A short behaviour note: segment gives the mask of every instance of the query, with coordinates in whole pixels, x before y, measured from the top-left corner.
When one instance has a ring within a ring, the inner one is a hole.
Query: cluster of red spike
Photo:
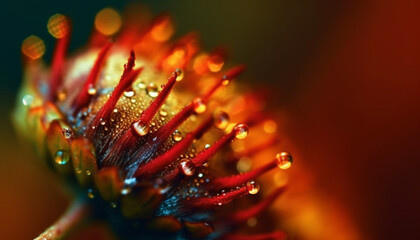
[[[157,146],[169,137],[181,123],[193,114],[197,113],[196,109],[196,100],[205,105],[219,87],[226,85],[244,71],[245,67],[241,65],[231,69],[224,75],[208,90],[200,97],[196,99],[181,110],[172,119],[151,135],[144,136],[137,134],[135,124],[149,125],[153,118],[167,98],[177,81],[178,73],[174,71],[161,91],[154,100],[111,147],[112,155],[117,157],[141,140],[150,141],[154,139],[153,143]],[[275,168],[278,163],[274,161],[244,174],[214,179],[211,183],[204,185],[211,191],[219,191],[223,189],[231,190],[222,194],[209,197],[198,197],[186,199],[185,204],[194,209],[212,209],[218,206],[226,204],[239,197],[246,195],[250,190],[246,183],[271,169]],[[150,179],[164,171],[167,166],[175,162],[178,158],[192,143],[195,139],[199,139],[212,125],[214,121],[213,117],[208,117],[193,131],[187,134],[184,139],[162,154],[139,166],[134,173],[135,178]],[[248,128],[244,123],[236,126],[233,130],[222,137],[210,147],[203,150],[192,159],[181,161],[180,164],[161,178],[169,183],[178,177],[193,175],[194,169],[200,167],[225,145],[231,142],[242,128]],[[127,62],[124,66],[124,71],[118,84],[107,101],[100,109],[91,121],[89,126],[98,126],[100,121],[107,121],[124,91],[130,90],[134,81],[144,68],[134,69],[135,61],[135,56],[132,50]],[[73,117],[92,101],[93,96],[88,93],[88,89],[96,84],[101,70],[112,45],[111,41],[107,42],[100,51],[96,60],[81,90],[74,100],[71,108]],[[49,100],[54,101],[55,95],[61,83],[64,60],[69,41],[69,34],[58,41],[52,65],[49,96]],[[251,208],[235,213],[225,218],[232,223],[238,223],[258,214],[265,209],[283,192],[285,188],[279,188],[264,200]],[[278,232],[248,237],[236,235],[227,235],[224,239],[279,239],[284,237],[284,233]],[[273,145],[278,140],[273,138],[247,151],[242,155],[251,155]],[[165,57],[167,58],[176,48],[188,46],[190,41],[193,41],[191,35],[177,42]],[[254,116],[246,121],[250,125],[256,124],[265,118],[261,115]],[[86,134],[91,140],[95,140],[95,128],[89,127]],[[190,51],[187,56],[179,66],[184,66],[196,52]],[[164,58],[158,63],[160,68],[166,59]]]

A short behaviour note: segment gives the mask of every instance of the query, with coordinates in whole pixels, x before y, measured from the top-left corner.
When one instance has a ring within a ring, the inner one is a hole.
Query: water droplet
[[[206,106],[202,99],[197,97],[193,101],[194,111],[197,113],[202,113],[206,111]]]
[[[122,195],[126,195],[130,193],[131,193],[132,188],[131,187],[126,185],[127,186],[123,186],[122,190],[121,188],[121,193]]]
[[[235,137],[238,139],[243,139],[247,137],[249,130],[248,126],[245,124],[240,124],[236,126],[235,126],[233,130],[234,132],[235,130]]]
[[[145,124],[138,121],[133,124],[134,129],[138,135],[143,136],[147,135],[147,132],[148,134],[150,128],[148,124]]]
[[[105,120],[101,118],[100,121],[100,123],[103,127],[106,123]]]
[[[166,111],[162,109],[161,109],[159,113],[160,115],[164,117],[168,115],[167,111]]]
[[[91,199],[93,199],[95,196],[93,192],[93,189],[88,189],[87,194],[87,196]]]
[[[111,202],[110,205],[112,208],[116,208],[117,206],[117,204],[115,202]]]
[[[124,91],[124,96],[128,98],[133,97],[135,94],[135,92],[131,90],[132,91]]]
[[[211,145],[209,144],[205,144],[205,147],[203,148],[207,149],[210,148]]]
[[[246,186],[249,193],[253,195],[257,194],[259,192],[260,188],[259,184],[254,181],[249,181]]]
[[[97,91],[93,84],[89,84],[88,89],[89,90],[87,90],[89,95],[95,95]]]
[[[176,81],[181,81],[183,79],[184,75],[184,73],[182,69],[178,68],[176,69],[175,70],[176,74],[177,72],[177,76]]]
[[[207,64],[209,69],[213,72],[217,72],[220,71],[224,64],[224,62],[223,58],[219,55],[211,56]]]
[[[31,105],[34,99],[32,95],[25,95],[22,99],[22,101],[23,105],[27,106]]]
[[[182,134],[177,130],[175,130],[172,136],[173,140],[177,142],[182,140]]]
[[[69,161],[70,157],[70,155],[68,151],[66,150],[58,150],[55,155],[55,157],[54,159],[56,163],[60,165],[64,165]]]
[[[87,170],[86,169],[85,173],[88,177],[89,176],[91,175],[91,171]]]
[[[187,159],[182,159],[179,165],[181,170],[184,175],[189,176],[193,175],[195,172],[195,166],[193,162],[191,160]]]
[[[154,98],[158,96],[158,88],[155,83],[149,83],[151,84],[147,85],[146,90],[146,92],[149,96]]]
[[[223,204],[220,202],[216,203],[220,206]]]
[[[286,152],[281,152],[276,154],[276,158],[277,164],[280,169],[287,169],[291,167],[293,160],[293,159],[290,153]]]
[[[204,177],[203,176],[203,173],[199,173],[198,176],[200,178]]]
[[[215,120],[214,124],[217,128],[221,129],[225,129],[229,123],[229,115],[225,112],[221,111],[217,113],[214,118],[216,118],[213,120]]]

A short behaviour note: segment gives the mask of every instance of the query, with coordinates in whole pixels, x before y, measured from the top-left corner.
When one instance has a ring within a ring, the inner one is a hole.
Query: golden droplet
[[[150,83],[148,86],[147,84],[146,91],[149,96],[154,98],[158,96],[158,94],[159,94],[157,85],[154,83]]]
[[[122,24],[121,16],[120,15],[115,9],[109,8],[105,8],[96,14],[94,25],[97,30],[97,31],[105,35],[112,35],[116,33],[120,28]]]
[[[228,126],[229,122],[229,116],[226,112],[222,111],[221,111],[217,113],[216,112],[214,119],[214,125],[219,129],[224,129]]]
[[[197,97],[193,100],[194,110],[197,113],[202,113],[206,111],[206,106],[203,100],[202,99]]]
[[[192,176],[195,172],[195,167],[194,163],[190,160],[188,159],[184,159],[180,162],[179,166],[183,174],[187,176]]]
[[[177,76],[176,81],[181,81],[183,79],[184,75],[184,73],[182,69],[178,68],[176,69],[175,70],[176,74],[177,72]]]
[[[57,13],[49,18],[47,25],[48,32],[55,38],[59,39],[65,37],[70,31],[70,22],[68,18],[62,14]]]
[[[24,40],[21,47],[22,52],[28,57],[32,59],[37,59],[43,56],[45,52],[45,45],[43,40],[38,37],[34,35],[31,35]]]
[[[136,121],[133,125],[134,129],[139,136],[143,136],[147,135],[147,134],[149,131],[149,125],[143,123],[137,122]]]
[[[260,185],[257,182],[253,181],[249,181],[247,184],[247,189],[250,194],[254,195],[258,193],[260,189]]]
[[[286,152],[281,152],[276,154],[276,158],[277,164],[279,168],[284,170],[290,168],[292,164],[293,160],[293,159],[290,153]]]
[[[182,135],[177,129],[173,134],[172,136],[173,140],[177,142],[182,140]]]
[[[249,132],[249,129],[247,125],[245,124],[240,124],[236,126],[235,126],[233,130],[234,132],[235,130],[235,137],[238,139],[242,139],[246,138]]]

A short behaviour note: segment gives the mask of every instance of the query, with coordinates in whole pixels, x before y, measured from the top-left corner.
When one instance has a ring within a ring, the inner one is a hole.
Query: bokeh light
[[[115,10],[111,8],[106,8],[97,13],[97,14],[95,18],[95,22],[94,23],[96,30],[105,35],[112,35],[116,33],[120,28],[122,24],[122,22],[120,14]]]
[[[21,49],[24,55],[32,59],[37,59],[43,56],[45,52],[45,45],[43,40],[38,37],[34,35],[31,35],[24,40],[22,44]]]
[[[58,39],[61,38],[65,37],[70,31],[70,22],[68,18],[62,14],[57,13],[49,18],[47,25],[48,32],[54,37]]]

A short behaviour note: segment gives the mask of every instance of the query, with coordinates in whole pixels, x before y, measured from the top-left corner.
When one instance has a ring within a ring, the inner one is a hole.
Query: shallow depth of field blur
[[[177,27],[176,37],[195,29],[199,32],[203,49],[209,50],[223,44],[229,51],[229,62],[248,64],[248,70],[240,80],[253,85],[258,89],[268,90],[269,108],[275,109],[280,120],[279,131],[284,140],[284,148],[295,155],[294,169],[288,182],[293,189],[294,177],[300,177],[311,186],[307,191],[313,192],[311,202],[302,204],[301,209],[307,208],[307,214],[294,221],[306,221],[307,233],[300,236],[323,236],[330,239],[420,239],[418,228],[420,214],[417,173],[420,153],[420,40],[420,3],[413,1],[398,3],[389,0],[331,1],[323,0],[273,1],[196,1],[192,0],[172,1],[148,1],[143,2],[155,14],[165,11],[172,15]],[[96,12],[109,5],[121,11],[126,1],[49,1],[8,1],[3,4],[0,16],[0,52],[1,110],[0,129],[0,239],[32,239],[53,223],[66,207],[70,199],[52,173],[37,165],[32,154],[18,143],[10,121],[10,116],[22,74],[20,45],[27,36],[34,34],[45,40],[47,48],[45,59],[49,60],[55,42],[46,29],[47,18],[58,12],[69,15],[73,20],[73,34],[70,49],[75,50],[87,41]],[[72,238],[109,239],[108,234],[100,223],[92,229],[83,231]],[[324,216],[319,223],[311,214]]]

